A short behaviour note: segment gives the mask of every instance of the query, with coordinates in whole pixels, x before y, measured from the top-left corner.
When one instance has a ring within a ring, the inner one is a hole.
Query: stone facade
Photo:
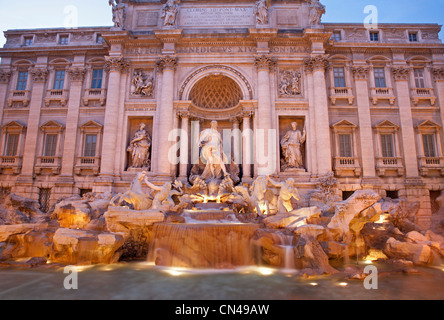
[[[49,205],[64,197],[85,192],[120,192],[126,190],[139,169],[132,167],[128,146],[142,122],[151,140],[149,180],[160,184],[175,177],[186,181],[199,153],[196,143],[199,133],[216,119],[220,130],[231,130],[223,142],[229,141],[232,157],[241,168],[242,180],[247,183],[259,175],[272,175],[277,179],[293,178],[301,190],[314,189],[319,178],[334,171],[343,194],[360,189],[373,189],[385,196],[405,198],[409,202],[418,202],[417,223],[426,228],[430,223],[434,198],[444,187],[443,125],[444,121],[444,46],[438,37],[440,26],[433,24],[380,24],[378,30],[368,30],[361,24],[319,23],[325,8],[317,1],[169,1],[112,1],[114,27],[63,29],[11,30],[5,32],[7,41],[0,53],[0,120],[1,126],[0,187]],[[301,132],[305,128],[306,136],[300,147],[303,165],[297,168],[287,168],[280,141],[292,127],[293,122]]]

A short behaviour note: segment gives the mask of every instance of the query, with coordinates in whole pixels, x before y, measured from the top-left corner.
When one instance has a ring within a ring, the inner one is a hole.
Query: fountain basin
[[[178,224],[168,223],[161,223],[154,226],[154,235],[148,260],[159,266],[177,267],[181,268],[228,269],[243,266],[250,266],[255,264],[252,250],[251,241],[255,233],[259,228],[258,224],[227,223]]]

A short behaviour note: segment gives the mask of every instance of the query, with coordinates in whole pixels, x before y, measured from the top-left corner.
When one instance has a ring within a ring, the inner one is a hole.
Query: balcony
[[[352,88],[346,87],[330,87],[330,100],[333,105],[335,105],[337,100],[347,100],[350,106],[351,105],[352,105],[354,101],[354,97]]]
[[[396,100],[396,95],[395,97],[393,88],[371,88],[371,95],[370,97],[374,106],[375,105],[377,104],[379,100],[388,100],[390,104],[390,105],[394,105]]]
[[[435,95],[434,90],[433,88],[412,88],[411,91],[411,98],[415,106],[417,106],[421,100],[430,100],[431,105],[434,106],[436,102],[437,98]]]
[[[339,177],[351,177],[349,176],[359,177],[361,174],[361,167],[359,162],[359,158],[353,157],[335,157],[334,160],[334,167],[335,175]]]
[[[4,170],[5,169],[13,170],[12,171],[13,174],[19,174],[21,170],[22,164],[22,157],[18,156],[1,156],[0,159],[0,168]]]
[[[85,91],[83,101],[85,106],[88,106],[90,101],[99,101],[101,106],[104,106],[106,102],[106,98],[107,90],[105,89],[85,89]]]
[[[44,99],[45,105],[47,107],[49,107],[51,102],[59,102],[63,108],[67,106],[69,90],[62,89],[60,90],[47,90],[46,95]]]
[[[22,103],[24,107],[28,107],[29,103],[31,99],[31,94],[29,90],[11,90],[8,97],[7,102],[8,107],[10,108],[14,106],[14,103]]]
[[[420,171],[421,175],[424,176],[432,176],[437,175],[444,176],[444,157],[420,157],[419,159]]]
[[[100,157],[77,157],[75,167],[75,174],[77,175],[88,174],[98,175],[100,171]]]
[[[42,156],[37,158],[37,162],[35,166],[36,172],[37,174],[41,174],[46,171],[46,172],[50,172],[55,175],[59,174],[60,173],[61,165],[61,157],[54,157]]]
[[[403,176],[405,171],[403,165],[402,158],[392,157],[380,157],[376,159],[376,166],[377,174],[380,176],[391,176],[389,175]]]

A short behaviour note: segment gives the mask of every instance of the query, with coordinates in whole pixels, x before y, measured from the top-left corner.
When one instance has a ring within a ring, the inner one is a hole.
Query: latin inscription
[[[239,54],[245,53],[250,54],[256,54],[256,48],[248,46],[183,46],[176,48],[176,53],[181,54],[230,54],[232,53]],[[308,53],[311,51],[308,47],[300,46],[275,46],[270,49],[272,54],[285,54]],[[157,55],[161,53],[161,47],[133,47],[126,50],[126,54],[145,55]]]
[[[211,8],[182,8],[180,11],[180,25],[183,27],[218,26],[250,26],[254,25],[254,18],[253,7],[215,7]]]

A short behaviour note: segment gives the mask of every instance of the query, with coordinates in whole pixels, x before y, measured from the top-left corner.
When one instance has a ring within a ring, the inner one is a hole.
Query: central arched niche
[[[192,101],[194,105],[200,108],[216,110],[233,108],[239,104],[239,101],[243,100],[242,90],[234,80],[222,74],[214,75],[209,75],[198,81],[193,87],[188,98]]]

